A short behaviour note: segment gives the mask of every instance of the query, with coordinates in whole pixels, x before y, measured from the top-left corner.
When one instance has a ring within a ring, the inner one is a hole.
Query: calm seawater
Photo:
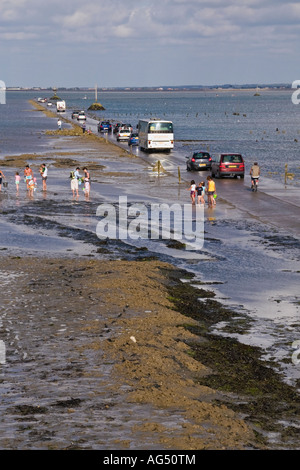
[[[300,185],[300,106],[291,102],[292,91],[286,90],[262,90],[259,97],[254,96],[255,90],[245,91],[221,91],[195,92],[104,92],[98,95],[98,100],[107,110],[99,112],[90,112],[93,117],[129,122],[135,127],[140,118],[155,117],[172,120],[174,124],[176,148],[184,157],[192,152],[201,148],[208,149],[212,155],[223,151],[241,152],[249,163],[258,160],[264,175],[282,182],[286,163],[289,171],[295,174],[295,179],[288,184]],[[56,129],[56,122],[45,117],[43,113],[32,112],[27,100],[39,97],[51,97],[51,91],[40,94],[36,92],[6,92],[6,105],[0,105],[0,158],[8,154],[42,152],[47,150],[47,142],[43,135],[45,129]],[[62,91],[57,94],[66,101],[69,109],[87,109],[95,100],[94,92],[72,92]]]

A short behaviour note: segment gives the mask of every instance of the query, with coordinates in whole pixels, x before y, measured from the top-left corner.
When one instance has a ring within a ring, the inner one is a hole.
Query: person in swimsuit
[[[40,168],[40,172],[42,179],[42,190],[45,191],[47,190],[47,186],[46,184],[47,178],[47,174],[48,170],[45,164],[46,163],[43,163]]]
[[[33,172],[31,168],[28,166],[30,165],[26,165],[25,169],[24,170],[24,175],[26,183],[27,189],[28,191],[29,189],[29,182],[32,178],[33,180]]]
[[[19,193],[19,186],[21,178],[18,171],[17,173],[16,171],[15,178],[15,182],[16,186],[17,194]]]

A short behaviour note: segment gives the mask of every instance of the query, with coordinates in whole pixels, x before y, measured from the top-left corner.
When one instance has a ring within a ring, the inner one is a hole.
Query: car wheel
[[[240,175],[240,178],[243,179],[244,179],[244,175]]]

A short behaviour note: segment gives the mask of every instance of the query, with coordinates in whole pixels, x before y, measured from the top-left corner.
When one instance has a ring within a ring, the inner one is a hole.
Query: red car
[[[223,153],[218,155],[216,159],[212,161],[211,173],[212,177],[220,178],[226,176],[235,177],[240,176],[240,178],[244,178],[245,170],[245,166],[243,158],[241,154],[233,153]]]

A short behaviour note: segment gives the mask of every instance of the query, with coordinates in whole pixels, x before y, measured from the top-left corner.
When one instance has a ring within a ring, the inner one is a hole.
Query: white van
[[[56,106],[57,112],[65,112],[66,110],[66,104],[64,100],[60,100],[62,101],[57,101]]]

